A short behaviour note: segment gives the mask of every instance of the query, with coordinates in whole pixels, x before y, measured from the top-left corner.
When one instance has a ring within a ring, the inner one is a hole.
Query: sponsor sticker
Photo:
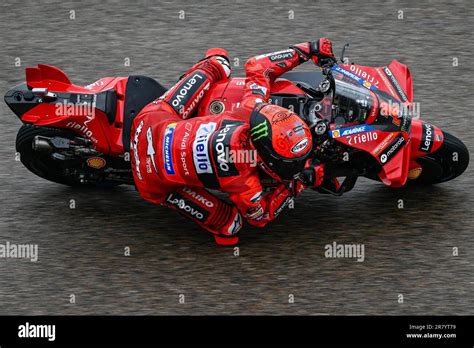
[[[260,191],[258,192],[250,198],[250,202],[255,203],[256,203],[261,200],[262,196],[262,191]]]
[[[210,208],[214,207],[214,203],[203,196],[199,194],[190,188],[188,187],[184,187],[183,190],[185,192],[191,196],[197,201],[201,203]]]
[[[307,148],[309,143],[309,139],[307,138],[305,138],[301,140],[291,148],[291,152],[295,154],[297,154],[303,151]]]
[[[411,126],[411,118],[407,115],[403,115],[401,119],[400,127],[400,131],[409,133]]]
[[[189,103],[190,99],[195,93],[208,79],[206,75],[202,72],[198,71],[187,77],[184,81],[178,82],[176,90],[170,98],[168,102],[178,114],[182,114],[185,112],[184,107]],[[198,97],[200,99],[199,94]]]
[[[227,231],[229,235],[233,235],[235,234],[241,229],[242,225],[242,219],[241,215],[237,212],[234,217],[232,224],[229,226],[228,231]]]
[[[258,206],[254,207],[248,209],[245,215],[247,219],[253,219],[257,220],[261,219],[264,213],[264,211],[261,205],[259,204]]]
[[[230,155],[231,151],[231,139],[235,129],[242,122],[227,121],[223,121],[220,127],[215,132],[213,136],[212,143],[212,152],[217,171],[218,176],[221,177],[235,176],[240,175]]]
[[[167,203],[176,207],[181,212],[185,215],[192,218],[200,221],[201,222],[205,221],[209,215],[209,211],[208,211],[199,205],[186,198],[180,194],[176,192],[170,194],[167,198]]]
[[[190,174],[188,166],[188,152],[187,150],[192,128],[193,127],[191,123],[190,122],[186,122],[185,127],[184,134],[180,142],[180,161],[185,176],[189,176]]]
[[[251,91],[252,89],[252,94],[255,94],[260,95],[264,97],[266,97],[267,92],[267,88],[256,84],[257,83],[254,83],[250,85]]]
[[[291,202],[293,201],[293,197],[289,196],[288,196],[280,206],[274,212],[274,217],[277,217],[290,203]]]
[[[100,169],[106,166],[106,161],[104,158],[98,157],[91,157],[86,160],[88,166],[94,169]]]
[[[395,135],[395,133],[391,132],[377,145],[378,146],[374,149],[373,153],[376,155],[380,153],[387,145],[393,138]]]
[[[212,134],[215,131],[217,123],[213,122],[201,124],[196,132],[196,136],[193,145],[193,159],[195,167],[197,174],[209,173],[213,173],[209,150],[209,139]]]
[[[277,58],[285,55],[288,54],[293,54],[293,49],[285,49],[287,50],[278,51],[260,55],[255,58],[258,60],[263,58],[270,57],[271,62],[272,61],[278,61]],[[287,59],[286,57],[285,59]]]
[[[390,159],[396,155],[403,147],[406,141],[404,137],[401,135],[399,135],[384,149],[379,157],[380,162],[383,164],[387,163]]]
[[[366,86],[369,90],[373,83],[377,88],[379,85],[379,80],[376,79],[368,73],[360,68],[359,66],[352,64],[349,67],[350,71],[354,73],[358,76],[365,80]]]
[[[268,136],[268,125],[266,121],[266,119],[250,129],[250,134],[252,138],[253,141],[256,141],[267,136]]]
[[[287,52],[282,52],[271,55],[270,56],[269,58],[271,62],[279,62],[292,58],[294,54],[293,50],[291,50]]]
[[[147,155],[152,163],[154,169],[157,174],[158,171],[156,165],[154,156],[155,154],[155,150],[153,144],[152,128],[150,127],[149,126],[146,133],[147,143]]]
[[[374,131],[370,131],[372,132],[368,132],[360,134],[352,135],[347,137],[348,143],[350,145],[356,145],[368,142],[374,141],[378,139],[378,133]]]
[[[144,124],[144,121],[142,120],[136,129],[131,148],[132,148],[135,162],[135,173],[139,180],[142,180],[142,176],[140,170],[140,162],[138,150],[139,139],[139,135],[141,134]]]
[[[374,130],[375,129],[371,126],[367,125],[356,125],[358,126],[354,126],[345,128],[340,128],[336,130],[331,131],[331,135],[333,138],[337,138],[343,136],[347,136],[370,131]]]
[[[399,97],[403,102],[407,102],[409,100],[408,99],[403,89],[399,83],[393,75],[393,74],[389,68],[388,67],[384,67],[384,71],[386,75],[395,89],[396,92]]]
[[[434,128],[431,124],[427,123],[423,123],[422,126],[422,137],[421,142],[419,148],[420,151],[428,153],[431,152],[432,146],[433,146],[434,134]]]
[[[378,90],[377,86],[375,84],[368,81],[364,79],[352,72],[340,66],[336,65],[332,67],[332,70],[343,75],[352,80],[356,82],[360,85],[370,90]]]
[[[164,166],[165,170],[168,175],[174,175],[175,173],[172,156],[172,145],[174,133],[176,125],[176,123],[170,123],[172,124],[168,124],[165,130],[163,138],[163,154]]]

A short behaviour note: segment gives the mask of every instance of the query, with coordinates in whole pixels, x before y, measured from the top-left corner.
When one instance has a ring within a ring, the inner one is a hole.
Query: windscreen
[[[339,80],[336,80],[336,92],[333,103],[334,107],[332,118],[332,122],[339,126],[350,124],[357,124],[365,122],[369,114],[372,107],[372,97],[370,92],[364,87],[343,81]]]

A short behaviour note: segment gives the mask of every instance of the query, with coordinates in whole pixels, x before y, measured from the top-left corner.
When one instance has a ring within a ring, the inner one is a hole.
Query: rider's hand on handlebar
[[[320,67],[331,66],[337,62],[332,49],[332,44],[330,40],[326,38],[321,38],[317,41],[310,43],[310,48],[311,58],[315,64]]]
[[[301,179],[303,183],[306,187],[311,187],[315,188],[320,186],[322,183],[324,179],[324,164],[319,164],[317,165],[311,165],[304,169],[301,173]]]

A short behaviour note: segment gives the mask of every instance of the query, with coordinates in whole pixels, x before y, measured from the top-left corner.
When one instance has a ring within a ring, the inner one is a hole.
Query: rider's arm
[[[230,194],[229,197],[231,201],[235,204],[237,208],[250,224],[260,227],[264,226],[269,222],[275,219],[281,212],[304,188],[302,184],[295,181],[291,183],[282,183],[270,191],[264,194],[263,193],[258,175],[249,179],[255,181],[254,183],[249,185],[251,189],[242,193]]]
[[[162,101],[161,106],[164,111],[175,114],[183,119],[187,119],[193,115],[203,97],[214,83],[219,81],[228,79],[231,72],[231,68],[227,57],[219,55],[210,55],[203,59],[197,63],[190,69],[186,73],[181,76],[180,80],[163,95],[159,98]]]
[[[257,102],[267,102],[270,95],[270,88],[275,79],[302,63],[312,59],[315,64],[321,65],[325,63],[325,59],[333,59],[331,43],[328,39],[320,39],[315,42],[307,42],[294,45],[288,49],[261,55],[250,58],[246,63],[245,67],[246,73],[246,82],[242,104],[245,107],[252,108]]]

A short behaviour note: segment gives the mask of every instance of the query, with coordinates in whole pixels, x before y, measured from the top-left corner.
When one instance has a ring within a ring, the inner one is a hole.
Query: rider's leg
[[[242,218],[236,208],[220,199],[204,189],[196,188],[181,187],[167,195],[166,199],[161,203],[177,211],[182,215],[192,220],[205,229],[213,234],[217,243],[223,245],[233,245],[238,243],[238,233],[242,226]]]

